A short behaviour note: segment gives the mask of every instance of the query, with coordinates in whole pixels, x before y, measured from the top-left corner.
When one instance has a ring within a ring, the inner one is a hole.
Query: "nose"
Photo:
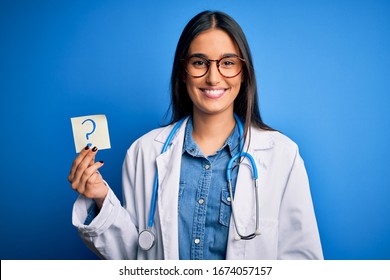
[[[211,85],[215,85],[218,84],[221,78],[221,74],[219,72],[217,64],[219,62],[212,60],[211,59],[210,63],[206,78],[206,82]]]

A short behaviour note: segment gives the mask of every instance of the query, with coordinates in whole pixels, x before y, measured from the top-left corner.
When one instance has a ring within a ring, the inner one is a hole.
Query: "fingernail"
[[[102,164],[105,162],[103,161],[98,161]]]
[[[92,151],[95,152],[97,151],[97,147],[96,146],[92,148]]]
[[[88,150],[89,148],[89,146],[88,145],[83,149]]]

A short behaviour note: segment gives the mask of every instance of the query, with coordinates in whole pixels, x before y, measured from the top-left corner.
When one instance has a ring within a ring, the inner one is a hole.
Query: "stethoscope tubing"
[[[246,152],[241,152],[232,157],[229,161],[227,166],[226,177],[227,179],[229,192],[232,211],[233,220],[234,222],[237,235],[236,235],[235,239],[238,240],[242,239],[245,240],[253,239],[255,236],[260,234],[260,228],[259,230],[260,223],[259,219],[260,213],[260,207],[258,181],[258,172],[254,158],[250,154]],[[256,202],[255,200],[256,208],[256,229],[254,233],[246,236],[240,233],[235,213],[236,213],[234,201],[234,197],[232,189],[232,181],[231,174],[233,163],[241,157],[247,158],[251,162],[252,172],[252,176],[255,183],[255,192]]]
[[[153,191],[150,209],[148,224],[148,228],[151,229],[153,225],[153,223],[155,212],[157,199],[158,191],[158,172],[156,169],[156,173],[154,181]],[[162,154],[168,149],[168,148],[173,138],[180,127],[185,120],[185,118],[183,118],[177,122],[169,135],[166,140],[162,149],[161,155]]]
[[[243,137],[244,131],[242,124],[238,116],[234,114],[235,119],[239,130],[240,139],[239,152],[229,160],[227,167],[226,175],[231,201],[232,213],[237,235],[235,240],[241,240],[239,239],[247,240],[251,239],[260,234],[259,225],[259,207],[260,203],[259,199],[258,176],[258,172],[254,158],[248,153],[243,151],[244,141]],[[234,198],[231,184],[232,184],[231,172],[235,161],[242,158],[246,158],[250,161],[252,169],[253,178],[255,182],[256,212],[256,229],[255,233],[245,236],[240,233],[237,224],[235,213]],[[148,250],[154,246],[155,240],[155,235],[152,231],[154,217],[156,208],[158,192],[158,171],[156,170],[155,176],[149,216],[147,228],[139,234],[138,242],[141,249]],[[183,118],[177,122],[168,136],[162,149],[161,154],[166,152],[174,137],[186,118]]]

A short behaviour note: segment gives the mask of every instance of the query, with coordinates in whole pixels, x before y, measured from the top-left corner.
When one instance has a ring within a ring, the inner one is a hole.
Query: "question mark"
[[[82,126],[85,122],[90,121],[92,123],[93,127],[92,131],[91,132],[87,132],[86,135],[86,139],[89,140],[89,135],[90,135],[94,132],[96,128],[96,124],[94,120],[90,119],[87,119],[83,121],[82,124]],[[92,143],[90,143],[86,144],[90,147],[92,146]]]

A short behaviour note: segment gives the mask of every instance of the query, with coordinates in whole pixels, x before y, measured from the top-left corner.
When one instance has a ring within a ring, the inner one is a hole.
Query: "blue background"
[[[239,22],[247,36],[253,54],[260,93],[261,112],[266,123],[281,131],[298,143],[307,167],[325,258],[330,259],[390,259],[390,186],[389,182],[390,134],[389,92],[390,46],[390,2],[376,0],[354,1],[327,0],[321,1],[248,1],[242,0],[150,1],[1,1],[0,6],[0,100],[1,132],[0,259],[96,259],[79,238],[71,223],[72,205],[77,196],[66,180],[75,154],[70,118],[93,114],[107,114],[112,149],[98,152],[98,160],[104,160],[105,164],[101,171],[116,193],[121,197],[121,166],[126,150],[135,139],[164,122],[163,116],[169,106],[169,80],[175,48],[181,32],[188,20],[203,9],[215,9],[227,12]]]

